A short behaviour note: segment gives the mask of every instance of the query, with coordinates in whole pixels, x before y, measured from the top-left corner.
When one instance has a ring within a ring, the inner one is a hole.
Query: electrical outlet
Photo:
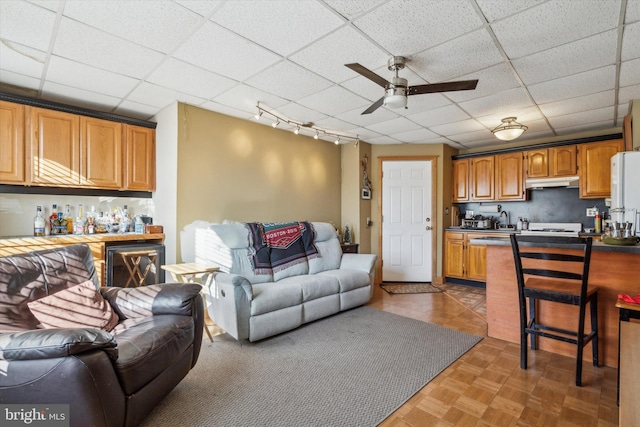
[[[593,208],[587,208],[586,211],[586,216],[589,217],[595,217],[597,209],[595,207]]]

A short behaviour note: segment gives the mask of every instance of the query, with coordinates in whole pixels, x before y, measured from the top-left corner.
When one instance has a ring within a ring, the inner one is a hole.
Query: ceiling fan
[[[405,67],[406,58],[401,56],[393,56],[388,61],[388,70],[394,71],[395,75],[390,82],[363,66],[357,63],[345,64],[345,66],[371,80],[385,89],[385,95],[360,114],[370,114],[381,106],[384,105],[390,108],[406,108],[407,102],[407,96],[412,95],[452,91],[471,90],[476,88],[478,80],[470,80],[453,82],[408,86],[407,80],[398,76],[398,71]]]

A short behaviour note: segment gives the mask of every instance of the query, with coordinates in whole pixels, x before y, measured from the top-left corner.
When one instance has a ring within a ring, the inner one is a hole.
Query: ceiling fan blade
[[[360,115],[369,114],[373,112],[381,106],[382,106],[384,101],[385,97],[382,97],[373,104],[363,112]]]
[[[408,87],[408,95],[424,94],[429,93],[446,92],[453,91],[472,90],[476,88],[478,80],[468,80],[464,81],[460,81],[443,83],[428,84],[413,86]]]
[[[371,80],[377,84],[385,88],[390,84],[387,80],[380,76],[363,66],[357,63],[352,63],[350,64],[345,64],[345,66],[349,68],[367,78]]]

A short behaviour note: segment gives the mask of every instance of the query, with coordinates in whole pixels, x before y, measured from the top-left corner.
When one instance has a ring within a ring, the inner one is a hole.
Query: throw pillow
[[[100,329],[109,332],[116,326],[119,320],[118,316],[96,288],[92,281],[87,281],[55,293],[43,298],[28,303],[28,307],[44,328],[71,328],[86,327]]]

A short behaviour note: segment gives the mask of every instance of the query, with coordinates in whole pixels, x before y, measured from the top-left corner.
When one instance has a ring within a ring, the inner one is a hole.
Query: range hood
[[[529,178],[525,180],[525,189],[539,189],[557,187],[561,187],[578,188],[579,182],[579,176],[568,176],[566,177],[538,178]]]

